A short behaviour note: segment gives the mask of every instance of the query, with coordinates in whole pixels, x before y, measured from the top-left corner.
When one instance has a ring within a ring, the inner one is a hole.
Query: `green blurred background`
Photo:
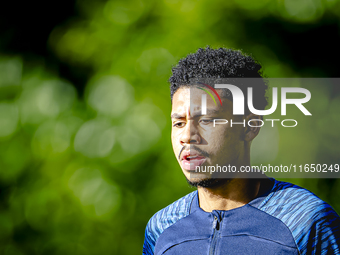
[[[339,77],[340,0],[249,0],[229,1],[157,0],[99,1],[52,0],[48,1],[6,1],[0,9],[0,254],[10,255],[31,254],[141,254],[146,222],[155,212],[192,190],[186,183],[172,151],[170,139],[170,101],[168,79],[173,65],[181,58],[200,47],[230,47],[250,53],[263,64],[267,77]],[[319,90],[320,104],[330,125],[310,125],[311,131],[307,134],[319,138],[317,143],[307,144],[317,161],[308,163],[339,163],[339,130],[340,88],[330,84]],[[289,181],[310,189],[340,212],[340,182],[336,179],[289,179]],[[299,133],[294,135],[275,133],[278,157],[266,159],[273,164],[279,164],[298,137]]]

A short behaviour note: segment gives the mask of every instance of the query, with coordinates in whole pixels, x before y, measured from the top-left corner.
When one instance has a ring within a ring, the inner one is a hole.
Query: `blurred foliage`
[[[232,47],[252,54],[263,64],[265,74],[269,77],[339,77],[338,65],[340,38],[339,30],[340,0],[296,0],[272,1],[266,0],[212,1],[174,0],[80,1],[27,2],[10,2],[1,9],[0,24],[0,248],[0,254],[10,255],[31,254],[141,254],[145,225],[153,213],[192,190],[186,183],[171,149],[169,116],[171,107],[167,80],[176,61],[200,47]],[[301,136],[319,137],[317,144],[311,141],[293,152],[304,159],[314,156],[321,163],[339,163],[339,122],[340,88],[331,84],[318,92],[318,106],[314,110],[328,113],[324,118],[337,124],[328,126],[319,123],[301,123],[303,128],[293,135],[274,128],[268,139],[273,157],[264,158],[265,162],[280,164],[293,145],[297,145]],[[338,198],[340,183],[337,179],[292,179],[288,180],[309,189],[328,202],[339,212],[340,202]],[[309,125],[316,125],[306,133]]]

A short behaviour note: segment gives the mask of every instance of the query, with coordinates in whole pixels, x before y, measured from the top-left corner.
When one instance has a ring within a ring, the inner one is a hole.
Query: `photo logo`
[[[206,94],[202,94],[202,109],[202,115],[206,115],[207,109],[207,101]],[[215,89],[209,85],[204,83],[198,82],[198,83],[203,85],[205,86],[214,92],[217,97],[218,98],[221,105],[221,106],[223,105],[220,97]],[[210,95],[210,96],[213,100],[215,104],[216,105],[217,105],[216,101],[212,94],[207,90],[203,88],[199,87],[197,88],[200,89],[204,91],[208,94]]]
[[[311,99],[311,95],[310,91],[304,88],[284,87],[281,90],[281,115],[286,115],[286,106],[289,104],[293,104],[297,106],[304,115],[313,115],[302,105],[307,102]],[[241,89],[234,85],[228,84],[215,84],[215,88],[220,89],[227,89],[231,92],[233,100],[233,115],[245,115],[244,106],[244,95]],[[254,108],[253,103],[253,88],[248,87],[248,96],[247,101],[250,112],[257,115],[269,115],[275,112],[277,108],[278,103],[277,88],[274,87],[272,95],[273,95],[271,108],[266,110],[259,110]],[[301,93],[305,95],[305,98],[291,99],[287,99],[287,93]],[[202,115],[206,115],[207,108],[206,97],[204,93],[202,96],[202,107],[201,111]],[[201,83],[209,88],[216,94],[222,106],[222,102],[218,94],[214,88],[206,84]],[[198,88],[203,90],[211,96],[216,106],[216,101],[210,92],[202,88]]]
[[[281,87],[281,115],[284,116],[287,114],[287,104],[295,105],[304,115],[309,116],[313,115],[302,105],[311,99],[311,94],[309,90],[301,87]],[[237,86],[230,84],[216,84],[213,86],[217,89],[228,89],[232,95],[233,111],[233,115],[245,115],[245,97],[243,91]],[[269,110],[260,110],[254,108],[253,101],[253,87],[247,87],[247,105],[250,112],[256,115],[261,116],[270,115],[276,111],[278,104],[278,91],[277,87],[272,87],[272,104]],[[266,121],[270,121],[273,128],[275,121],[280,121],[283,127],[295,127],[299,123],[294,119],[285,119],[281,121],[280,119],[250,119],[247,124],[251,127],[262,127]],[[214,128],[218,124],[225,124],[230,123],[230,125],[241,124],[245,127],[246,125],[246,121],[240,122],[233,122],[233,120],[218,119],[214,119],[213,124]],[[202,94],[201,99],[201,115],[207,115],[207,99],[206,94]],[[203,85],[213,91],[219,100],[222,107],[222,102],[220,97],[215,89],[207,84],[199,82]],[[287,93],[298,93],[303,94],[303,98],[287,98]],[[198,87],[200,89],[210,95],[216,105],[217,105],[216,101],[212,94],[207,89]],[[293,125],[288,125],[287,122],[293,122]]]

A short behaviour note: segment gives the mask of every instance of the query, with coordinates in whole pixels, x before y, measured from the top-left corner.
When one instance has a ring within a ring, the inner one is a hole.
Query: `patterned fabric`
[[[197,193],[197,191],[194,191],[176,201],[165,208],[157,212],[149,221],[146,228],[145,235],[145,239],[143,249],[143,254],[154,254],[154,250],[155,244],[158,238],[163,231],[175,223],[179,220],[189,215],[190,210],[190,206],[192,202],[194,197]]]
[[[270,192],[260,200],[252,201],[248,204],[253,207],[282,222],[289,230],[296,244],[298,250],[301,255],[308,254],[340,254],[339,248],[340,242],[340,221],[339,217],[331,207],[312,193],[302,188],[292,184],[272,179],[274,184]],[[153,255],[157,241],[163,232],[181,220],[186,220],[185,217],[192,213],[191,208],[195,199],[198,207],[197,190],[178,200],[155,214],[149,221],[146,228],[143,254],[148,255]],[[263,224],[267,224],[264,220]]]
[[[276,181],[272,191],[258,208],[259,209],[281,220],[290,230],[295,240],[299,250],[302,255],[307,254],[340,254],[339,246],[340,244],[340,221],[339,217],[330,205],[320,199],[312,193],[298,186],[284,182]]]

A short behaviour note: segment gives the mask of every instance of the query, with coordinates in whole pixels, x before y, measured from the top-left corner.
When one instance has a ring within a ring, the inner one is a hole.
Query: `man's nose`
[[[198,130],[192,122],[193,121],[189,121],[186,126],[185,126],[181,135],[180,140],[181,145],[190,144],[200,144],[201,142],[201,138],[199,134]]]

